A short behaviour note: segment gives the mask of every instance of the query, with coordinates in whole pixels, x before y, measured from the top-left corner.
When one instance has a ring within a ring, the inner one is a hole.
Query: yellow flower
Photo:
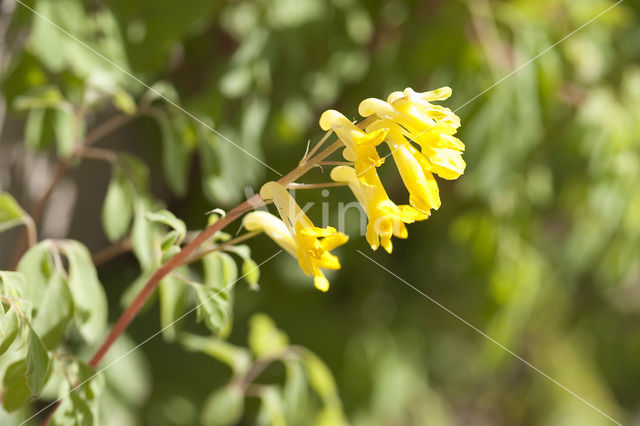
[[[329,283],[321,269],[340,269],[340,264],[338,258],[330,253],[331,250],[347,242],[348,237],[331,227],[323,228],[315,227],[310,220],[283,186],[276,182],[268,182],[260,189],[260,196],[265,200],[273,200],[285,225],[295,245],[295,251],[289,251],[296,256],[301,268],[305,274],[314,277],[314,286],[325,293],[329,288]],[[277,235],[282,235],[282,229],[280,225],[275,225],[272,221],[264,225],[264,229],[269,229]],[[290,242],[280,245],[284,248],[287,244],[292,249]],[[281,238],[281,242],[287,240]]]
[[[461,141],[453,136],[460,125],[460,120],[450,109],[433,104],[429,101],[446,99],[451,95],[451,88],[445,87],[429,92],[417,93],[410,88],[390,94],[386,102],[379,99],[372,98],[362,101],[359,107],[360,114],[364,117],[374,116],[379,118],[367,127],[367,132],[373,132],[380,129],[387,129],[386,141],[389,146],[402,178],[410,193],[410,204],[424,213],[440,207],[440,202],[437,185],[433,173],[445,179],[455,179],[464,173],[466,165],[461,155],[465,147]],[[408,139],[420,145],[420,152],[410,143]]]
[[[386,126],[391,125],[386,141],[392,153],[393,157],[402,179],[410,194],[410,205],[424,213],[429,213],[431,209],[438,209],[441,204],[437,183],[432,173],[432,167],[428,160],[415,148],[405,139],[397,125],[385,122],[387,120],[378,120],[370,125],[374,130],[376,126]]]
[[[332,169],[331,177],[334,181],[347,183],[357,199],[365,209],[368,219],[366,238],[372,249],[375,250],[381,245],[388,253],[392,253],[392,246],[391,237],[407,238],[408,234],[405,223],[411,223],[417,220],[423,220],[429,218],[429,213],[425,214],[408,205],[397,205],[390,200],[376,172],[374,175],[375,179],[370,186],[362,184],[353,168],[345,166],[339,166]]]
[[[253,211],[244,216],[243,221],[243,227],[249,231],[259,231],[264,232],[268,236],[282,248],[295,257],[297,250],[297,245],[284,222],[270,213],[263,211]]]
[[[327,110],[322,115],[319,121],[320,126],[324,130],[333,130],[341,141],[345,144],[346,148],[343,153],[344,157],[349,161],[353,161],[357,175],[365,185],[370,185],[374,180],[375,168],[383,164],[384,159],[380,158],[376,148],[384,139],[387,132],[384,128],[368,133],[360,129],[339,112],[334,110]]]

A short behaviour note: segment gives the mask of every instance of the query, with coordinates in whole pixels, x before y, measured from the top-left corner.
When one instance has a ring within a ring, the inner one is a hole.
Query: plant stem
[[[214,252],[223,250],[227,247],[234,245],[252,238],[257,235],[261,234],[261,231],[252,231],[254,232],[249,232],[238,237],[224,242],[216,245],[211,248],[195,254],[186,260],[184,264],[192,263],[201,259],[209,254]]]
[[[301,165],[307,162],[308,159],[311,158],[324,143],[329,137],[333,131],[329,130],[325,134],[317,144],[307,153],[305,155],[299,164]]]
[[[132,250],[132,241],[130,237],[122,240],[112,245],[98,251],[92,256],[92,262],[96,267],[107,262],[112,259],[122,254]]]
[[[321,183],[309,184],[295,183],[295,182],[288,185],[287,184],[287,188],[294,189],[298,190],[298,189],[302,190],[309,189],[319,189],[331,187],[336,187],[345,186],[348,184],[341,182],[333,182]]]
[[[164,277],[176,268],[184,263],[195,250],[213,236],[216,232],[220,231],[245,213],[265,204],[258,194],[252,197],[230,210],[227,214],[211,225],[206,228],[154,273],[134,300],[121,315],[106,339],[88,364],[95,369],[111,346],[126,329]],[[309,161],[300,164],[290,172],[278,180],[284,187],[302,176],[342,146],[344,146],[341,141],[337,140],[319,153]],[[367,119],[360,124],[364,127],[367,123]]]
[[[332,166],[330,165],[337,166],[349,166],[353,167],[354,163],[353,162],[345,161],[323,161],[319,163],[317,163],[321,166]]]

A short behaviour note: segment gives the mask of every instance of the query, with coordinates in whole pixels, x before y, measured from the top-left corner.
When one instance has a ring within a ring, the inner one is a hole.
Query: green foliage
[[[94,342],[102,336],[106,328],[107,314],[107,300],[102,286],[98,279],[96,270],[92,262],[90,253],[81,243],[71,240],[65,240],[60,243],[61,252],[66,256],[69,263],[68,277],[68,287],[74,301],[74,318],[80,333],[87,342]]]
[[[276,328],[274,323],[269,317],[264,314],[255,314],[251,319],[249,325],[250,329],[248,338],[249,342],[249,346],[254,355],[258,358],[276,356],[281,354],[286,348],[288,344],[288,337],[281,331]]]
[[[133,215],[133,206],[134,192],[121,170],[114,168],[112,175],[103,205],[102,214],[102,221],[106,236],[111,241],[115,241],[123,237],[127,232],[130,226]]]
[[[1,232],[22,224],[27,224],[31,223],[31,219],[23,210],[11,195],[5,192],[0,192],[0,232]]]
[[[31,394],[38,394],[44,385],[48,374],[49,373],[50,361],[49,355],[43,343],[33,329],[30,329],[28,350],[26,357],[26,368],[25,375]]]
[[[201,422],[206,425],[218,426],[231,425],[237,424],[241,417],[244,409],[244,396],[242,390],[234,387],[228,386],[216,390],[210,395],[207,398],[202,409]]]

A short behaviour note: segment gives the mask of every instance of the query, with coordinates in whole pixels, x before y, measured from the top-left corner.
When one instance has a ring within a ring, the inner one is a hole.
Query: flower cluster
[[[433,91],[418,93],[409,88],[390,94],[386,100],[370,98],[360,102],[359,114],[366,119],[364,129],[357,126],[338,111],[326,110],[318,121],[322,130],[333,131],[344,145],[343,157],[354,166],[336,166],[331,172],[332,181],[347,184],[366,212],[368,220],[366,240],[375,251],[381,245],[388,253],[392,251],[391,237],[407,238],[408,234],[405,224],[427,219],[440,205],[439,191],[434,175],[450,180],[463,174],[466,166],[462,156],[464,144],[454,136],[460,124],[459,118],[449,109],[431,102],[447,99],[451,94],[451,88],[445,87]],[[340,269],[339,260],[329,251],[346,242],[348,237],[331,227],[316,228],[282,185],[276,182],[269,182],[262,187],[260,194],[264,200],[274,202],[282,220],[266,212],[251,212],[244,218],[244,226],[249,230],[262,230],[284,249],[297,258],[301,268],[306,274],[314,277],[315,287],[326,292],[330,284],[320,269]],[[397,205],[389,198],[376,170],[384,163],[385,157],[380,156],[378,148],[384,141],[387,145],[410,196],[408,205]]]

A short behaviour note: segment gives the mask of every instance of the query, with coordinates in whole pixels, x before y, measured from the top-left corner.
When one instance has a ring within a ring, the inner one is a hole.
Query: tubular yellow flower
[[[356,172],[361,180],[366,185],[371,185],[374,180],[375,168],[383,164],[384,159],[380,158],[376,148],[385,138],[387,130],[383,128],[367,133],[360,129],[339,112],[335,110],[327,110],[322,115],[319,121],[320,127],[324,130],[333,130],[346,147],[343,154],[348,161],[354,161]]]
[[[445,179],[456,179],[463,173],[466,166],[461,154],[465,147],[461,141],[453,136],[460,125],[460,120],[450,109],[433,104],[429,101],[446,99],[451,95],[451,88],[445,87],[430,92],[418,93],[409,88],[401,92],[392,92],[386,101],[373,98],[362,101],[359,107],[359,112],[364,117],[375,116],[379,118],[365,129],[370,132],[380,129],[388,129],[385,140],[389,146],[402,178],[410,193],[410,204],[425,213],[440,206],[437,184],[432,174],[435,174]],[[408,138],[420,146],[420,151],[413,147]]]
[[[432,209],[438,209],[441,204],[437,183],[432,173],[432,167],[428,160],[415,148],[406,140],[397,126],[386,122],[388,120],[380,120],[371,124],[370,127],[383,126],[391,125],[386,141],[392,153],[393,157],[402,179],[410,194],[410,204],[417,209],[426,214]]]
[[[466,148],[460,140],[452,136],[460,125],[460,120],[450,109],[437,105],[430,104],[429,100],[437,100],[446,99],[451,93],[451,89],[445,87],[431,92],[417,93],[408,87],[404,92],[394,92],[388,98],[388,102],[373,98],[364,100],[359,107],[360,114],[364,117],[375,115],[388,125],[389,120],[395,124],[402,134],[420,145],[422,153],[432,165],[432,172],[445,179],[456,179],[463,173],[466,165],[460,154]]]
[[[254,211],[245,215],[243,219],[243,225],[246,230],[251,231],[259,231],[264,232],[268,236],[282,248],[292,255],[296,257],[297,249],[297,245],[284,222],[275,216],[265,211]]]
[[[345,166],[339,166],[332,169],[331,178],[337,182],[347,183],[358,201],[365,209],[368,219],[366,238],[372,249],[375,250],[381,245],[388,253],[392,253],[392,247],[391,237],[407,238],[408,234],[405,223],[411,223],[415,221],[427,219],[430,215],[421,212],[408,205],[397,205],[390,200],[376,172],[371,186],[362,184],[353,168]]]
[[[348,239],[347,235],[337,232],[334,227],[321,228],[315,227],[310,220],[283,186],[276,182],[268,182],[260,189],[260,196],[265,200],[273,200],[286,227],[296,246],[295,255],[301,268],[305,274],[314,277],[314,286],[325,293],[329,288],[329,283],[321,269],[340,269],[340,264],[338,258],[330,253],[330,250],[346,243]]]

